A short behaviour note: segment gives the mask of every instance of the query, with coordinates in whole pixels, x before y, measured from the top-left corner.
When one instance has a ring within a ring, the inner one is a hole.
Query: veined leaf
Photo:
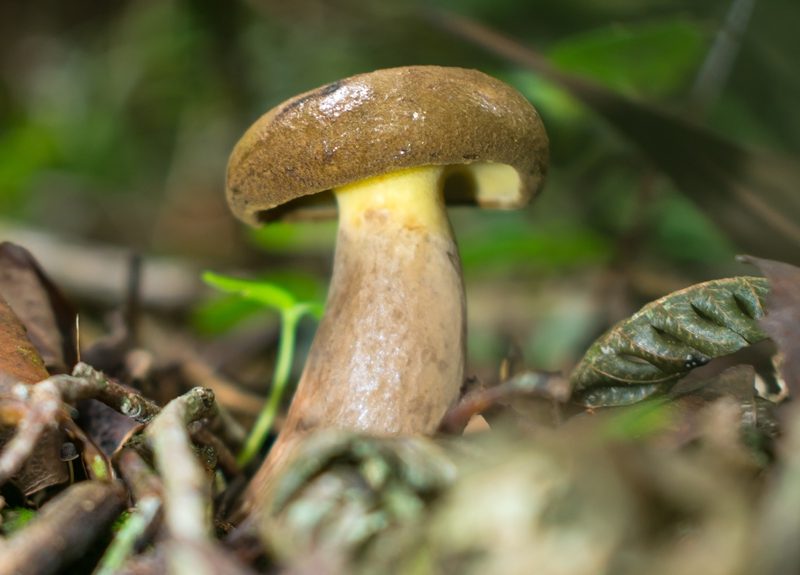
[[[25,327],[0,294],[0,409],[4,412],[0,426],[0,449],[9,440],[10,430],[25,415],[25,407],[13,389],[16,383],[35,384],[47,378],[49,374],[40,355],[28,337]],[[43,433],[22,469],[13,477],[13,481],[24,494],[28,495],[51,486],[64,483],[70,479],[66,465],[59,457],[61,446],[63,442],[63,432],[58,428],[49,428]]]
[[[647,305],[631,317],[618,323],[593,343],[572,373],[573,399],[586,405],[603,406],[629,404],[669,389],[676,381],[694,368],[705,364],[713,358],[729,354],[766,338],[757,321],[764,316],[764,299],[769,289],[768,280],[758,277],[736,277],[697,284],[670,294]]]
[[[75,329],[76,311],[45,272],[31,253],[21,246],[8,242],[1,242],[0,247],[0,294],[27,330],[27,336],[40,355],[49,373],[69,373],[77,361],[77,347]]]
[[[12,396],[11,387],[18,382],[34,384],[47,378],[49,374],[40,355],[28,337],[25,327],[2,296],[0,296],[0,396]]]
[[[742,260],[757,266],[770,282],[771,288],[766,304],[769,314],[759,323],[775,342],[784,357],[779,367],[784,379],[788,385],[791,395],[796,395],[800,386],[800,315],[800,268],[786,263],[746,256]]]

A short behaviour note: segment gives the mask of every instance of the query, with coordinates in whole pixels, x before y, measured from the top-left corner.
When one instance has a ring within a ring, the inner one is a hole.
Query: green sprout
[[[0,533],[5,536],[11,535],[20,530],[33,519],[36,517],[37,513],[36,511],[21,507],[5,507],[0,514]]]
[[[268,400],[264,405],[238,457],[238,463],[244,467],[260,450],[274,422],[285,388],[290,376],[296,342],[296,333],[299,322],[307,314],[319,319],[323,311],[323,304],[318,301],[300,301],[289,291],[277,285],[262,281],[246,280],[228,277],[205,271],[203,279],[207,284],[223,292],[236,294],[275,310],[280,314],[280,334],[272,384]]]
[[[114,537],[104,553],[93,575],[112,575],[119,572],[125,563],[134,552],[138,541],[152,523],[161,507],[160,501],[157,497],[147,496],[138,501],[133,511],[123,511],[112,526]]]

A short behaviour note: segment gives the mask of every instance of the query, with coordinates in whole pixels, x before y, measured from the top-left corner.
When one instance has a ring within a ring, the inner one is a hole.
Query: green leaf
[[[712,223],[708,217],[683,195],[669,189],[663,189],[648,208],[648,220],[651,224],[651,233],[650,238],[659,257],[665,257],[675,261],[703,263],[729,261],[735,256],[736,251],[727,238]]]
[[[451,13],[439,12],[432,17],[434,23],[453,34],[464,38],[509,61],[538,74],[565,90],[615,127],[623,135],[636,145],[649,160],[705,211],[707,215],[745,251],[790,262],[797,262],[800,252],[800,195],[796,192],[800,178],[800,164],[793,159],[755,152],[727,140],[693,123],[683,116],[666,112],[642,101],[638,101],[578,75],[569,73],[557,68],[541,54],[479,23]]]
[[[654,435],[668,429],[674,420],[674,414],[670,405],[663,400],[651,400],[627,407],[614,414],[603,426],[603,436],[612,440],[632,440]]]
[[[265,308],[277,312],[285,318],[292,313],[298,318],[308,314],[318,319],[322,316],[324,308],[324,288],[316,277],[294,273],[272,273],[269,279],[248,280],[220,275],[212,272],[206,272],[203,277],[204,281],[213,287],[231,295],[206,302],[196,310],[193,319],[196,328],[207,334],[224,332],[246,319],[258,314],[263,315]]]
[[[713,358],[729,354],[766,338],[757,321],[764,315],[764,299],[769,289],[767,279],[756,277],[737,277],[698,284],[668,295],[647,305],[631,317],[618,323],[593,343],[572,373],[573,399],[586,405],[603,406],[629,404],[668,390],[676,381],[694,368],[705,364]]]
[[[209,285],[223,292],[237,294],[254,300],[268,307],[284,312],[290,310],[298,303],[293,294],[280,286],[263,281],[247,280],[225,276],[208,271],[203,274],[203,281]]]
[[[0,529],[4,535],[8,536],[16,532],[22,528],[33,519],[36,517],[36,512],[27,508],[17,507],[11,507],[2,510],[2,526]]]
[[[334,219],[329,221],[322,221],[300,222],[284,221],[272,222],[268,225],[248,230],[248,237],[255,245],[267,251],[276,251],[292,253],[306,253],[311,251],[332,253],[337,231],[337,223]]]
[[[233,294],[205,301],[194,310],[191,319],[193,327],[199,332],[207,336],[211,336],[225,333],[246,320],[258,316],[265,316],[263,322],[269,321],[270,317],[275,320],[274,310],[266,310],[262,304],[256,301],[244,298],[237,294]]]
[[[560,41],[549,52],[549,57],[559,68],[597,80],[606,86],[622,92],[644,95],[657,96],[671,93],[681,88],[694,73],[703,56],[704,34],[693,23],[683,20],[674,20],[623,26],[615,25],[590,31]]]
[[[0,206],[4,211],[13,209],[24,197],[20,191],[29,185],[30,181],[44,169],[56,161],[57,152],[53,136],[49,130],[43,126],[31,122],[4,130],[0,135]]]
[[[539,266],[553,269],[604,262],[610,258],[611,246],[606,239],[590,231],[561,223],[542,229],[530,229],[530,223],[510,221],[504,225],[498,220],[497,225],[481,227],[465,232],[459,240],[461,259],[466,273],[477,271],[519,269],[519,265],[530,265],[534,263]]]

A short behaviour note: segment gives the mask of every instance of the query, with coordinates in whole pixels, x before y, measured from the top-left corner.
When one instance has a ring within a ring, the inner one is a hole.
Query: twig
[[[84,393],[90,394],[81,397],[67,398],[73,401],[79,399],[93,398],[103,403],[140,423],[148,423],[160,412],[160,408],[153,402],[131,389],[121,385],[85,363],[78,363],[73,370],[73,376],[70,380],[78,380],[66,388],[78,392],[78,387],[89,387]],[[66,376],[59,376],[66,380]]]
[[[239,422],[235,419],[227,409],[218,405],[217,417],[210,422],[209,429],[211,431],[220,437],[230,449],[237,451],[243,444],[246,437],[246,432]]]
[[[189,541],[206,541],[210,532],[210,523],[208,510],[210,499],[210,483],[191,446],[187,429],[189,423],[211,416],[215,407],[213,391],[198,387],[171,401],[150,424],[145,433],[153,448],[155,463],[164,483],[165,519],[168,530],[173,537]]]
[[[158,406],[135,392],[109,379],[86,364],[79,363],[75,368],[74,376],[56,375],[34,385],[20,383],[13,386],[11,393],[15,400],[23,400],[26,410],[16,429],[14,436],[5,446],[0,456],[0,484],[4,483],[21,469],[46,429],[56,427],[62,419],[66,420],[68,416],[62,411],[64,402],[70,403],[83,399],[96,399],[141,423],[149,422],[159,411]]]
[[[149,498],[161,499],[163,495],[163,485],[158,477],[135,449],[126,446],[119,452],[115,458],[121,476],[131,492],[134,502]]]
[[[261,396],[246,390],[217,372],[193,352],[182,354],[182,357],[177,359],[181,362],[179,367],[182,375],[193,384],[210,388],[214,391],[220,405],[224,405],[230,410],[250,416],[255,416],[260,412],[264,401]]]
[[[46,429],[56,427],[62,407],[61,397],[57,385],[48,379],[35,385],[17,384],[13,387],[12,393],[18,397],[27,399],[27,411],[17,426],[15,433],[5,446],[0,454],[0,485],[6,482],[20,470],[34,449],[37,443]]]
[[[0,575],[47,575],[58,572],[65,565],[81,556],[98,536],[106,532],[111,523],[123,509],[125,493],[120,484],[111,482],[85,481],[70,487],[46,505],[38,516],[29,525],[12,536],[0,549],[3,559],[0,563]]]
[[[757,0],[733,0],[731,4],[723,24],[717,33],[714,41],[698,73],[690,95],[690,112],[696,117],[702,118],[706,113],[707,109],[717,100],[729,76],[738,53]]]
[[[71,419],[65,419],[63,426],[66,433],[73,439],[78,441],[81,446],[81,458],[86,468],[89,479],[103,480],[107,481],[113,477],[113,467],[108,457],[99,448],[89,436]]]
[[[189,430],[193,441],[212,448],[216,455],[218,467],[229,477],[234,477],[240,473],[240,469],[237,463],[234,455],[222,440],[212,433],[207,426],[209,422],[202,422],[198,421],[190,425]]]
[[[196,541],[171,541],[167,543],[168,561],[170,573],[178,575],[255,575],[255,572],[241,564],[231,553],[221,546],[210,542],[204,544]]]
[[[445,414],[440,427],[442,431],[450,433],[461,433],[472,416],[482,413],[500,402],[513,397],[523,396],[539,398],[559,403],[566,401],[569,395],[570,388],[566,379],[549,374],[536,372],[523,372],[498,385],[471,393]]]
[[[173,575],[211,575],[217,573],[243,574],[251,573],[211,539],[210,482],[191,447],[187,425],[205,418],[214,418],[216,408],[213,391],[198,387],[171,401],[151,423],[146,430],[146,435],[153,448],[156,466],[164,482],[164,496],[165,522],[170,538],[166,543],[168,569]]]

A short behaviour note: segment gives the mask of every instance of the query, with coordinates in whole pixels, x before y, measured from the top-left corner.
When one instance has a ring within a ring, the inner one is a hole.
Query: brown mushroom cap
[[[412,66],[357,75],[296,96],[272,109],[258,120],[238,142],[230,158],[227,173],[227,199],[235,216],[254,225],[319,205],[321,197],[306,197],[363,179],[401,169],[429,165],[465,166],[451,170],[445,184],[445,198],[451,203],[474,203],[483,207],[512,208],[525,204],[540,186],[548,163],[548,140],[538,113],[518,91],[494,78],[474,70],[433,66]],[[489,165],[488,178],[479,177],[477,167]],[[498,180],[502,184],[486,186],[487,180]],[[505,174],[497,165],[510,166]]]

